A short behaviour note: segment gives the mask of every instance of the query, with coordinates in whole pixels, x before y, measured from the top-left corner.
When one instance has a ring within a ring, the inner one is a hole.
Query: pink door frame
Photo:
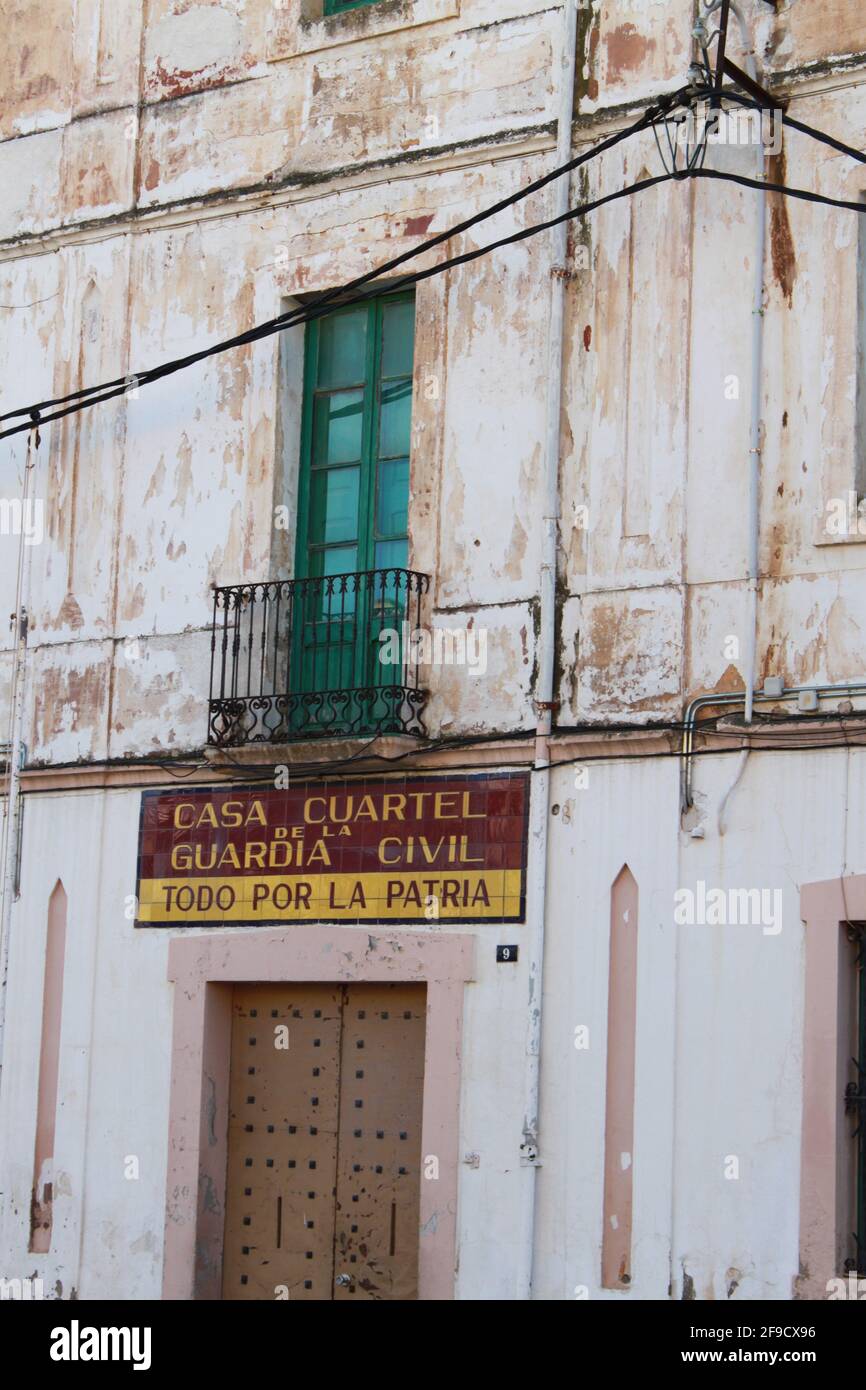
[[[800,1271],[795,1290],[797,1298],[828,1298],[827,1281],[844,1276],[843,1249],[848,1224],[847,1195],[851,1184],[852,1146],[847,1142],[849,1125],[843,1102],[850,1052],[850,1019],[846,1006],[846,990],[841,986],[847,922],[866,922],[866,874],[804,884],[800,894],[800,915],[805,924],[805,983],[800,1208]]]
[[[421,1156],[438,1160],[438,1177],[422,1178],[420,1206],[419,1300],[448,1300],[454,1297],[463,997],[465,983],[474,978],[475,940],[473,936],[436,932],[378,934],[357,928],[295,927],[282,930],[245,930],[172,938],[169,949],[168,979],[174,983],[174,998],[163,1285],[164,1300],[220,1299],[221,1293],[222,1238],[225,1197],[232,985],[236,982],[415,982],[427,985],[427,1018]]]

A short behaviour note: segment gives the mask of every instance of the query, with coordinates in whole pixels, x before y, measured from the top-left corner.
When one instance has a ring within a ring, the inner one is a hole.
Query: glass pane
[[[325,576],[355,572],[357,563],[357,546],[338,546],[319,553],[321,558],[317,571],[319,575]]]
[[[315,470],[312,475],[310,528],[312,542],[327,543],[344,541],[355,541],[358,533],[358,510],[360,469],[356,467]]]
[[[346,391],[327,396],[316,396],[314,405],[313,465],[352,462],[360,459],[362,442],[363,404],[363,391]]]
[[[332,623],[349,617],[354,613],[356,598],[356,584],[354,580],[348,580],[344,590],[341,584],[336,585],[332,594],[311,595],[312,601],[308,603],[308,615],[315,620],[313,624],[317,644],[330,640],[333,635],[329,627],[323,628],[321,622]],[[319,578],[334,575],[355,574],[357,566],[357,546],[337,546],[330,549],[313,552],[311,556],[311,573]]]
[[[408,454],[410,446],[412,380],[407,380],[383,386],[381,400],[380,433],[379,457],[390,457]]]
[[[411,374],[413,370],[413,357],[415,310],[414,300],[383,305],[383,338],[381,376],[392,377]]]
[[[324,388],[364,383],[366,370],[366,344],[368,312],[366,306],[344,313],[336,313],[320,320],[318,358],[317,387]]]
[[[378,542],[375,551],[375,563],[377,570],[386,570],[386,575],[377,574],[371,601],[371,620],[373,633],[378,641],[378,634],[384,629],[392,629],[399,633],[401,621],[407,616],[407,599],[406,580],[400,575],[390,571],[394,569],[401,570],[405,568],[407,556],[407,540]]]
[[[406,538],[401,540],[377,541],[375,548],[375,569],[395,567],[406,568],[408,553],[408,542]]]
[[[384,536],[402,536],[407,532],[408,519],[409,471],[409,459],[399,459],[381,462],[378,467],[377,490],[376,529],[378,534]]]

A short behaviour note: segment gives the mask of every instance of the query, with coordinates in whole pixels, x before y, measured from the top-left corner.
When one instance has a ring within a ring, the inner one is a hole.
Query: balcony
[[[215,587],[212,628],[208,744],[214,747],[233,747],[261,743],[278,744],[317,738],[404,734],[426,734],[421,715],[428,695],[419,685],[418,643],[411,640],[411,632],[421,626],[421,600],[429,589],[429,577],[413,571],[391,568],[320,577]]]

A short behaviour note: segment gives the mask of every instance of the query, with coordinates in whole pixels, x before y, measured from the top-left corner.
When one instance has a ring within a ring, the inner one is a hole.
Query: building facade
[[[683,127],[645,128],[517,202],[527,184],[629,127],[658,98],[682,91],[719,18],[688,0],[68,0],[9,4],[0,104],[0,318],[4,412],[119,380],[111,398],[2,440],[2,589],[13,617],[0,664],[7,729],[3,856],[0,1276],[39,1279],[52,1298],[823,1299],[849,1271],[866,1275],[866,1163],[857,1130],[866,1058],[862,923],[866,922],[866,660],[864,656],[866,244],[858,213],[711,178],[674,179],[613,199],[689,154]],[[727,52],[778,100],[771,125],[708,142],[704,168],[857,202],[866,188],[862,163],[780,122],[781,111],[856,148],[866,125],[866,18],[857,0],[741,0]],[[154,381],[145,374],[282,315],[284,325]],[[353,299],[316,308],[316,298],[413,252]],[[528,235],[574,206],[611,197],[589,215]],[[501,203],[501,210],[437,245],[425,243]]]

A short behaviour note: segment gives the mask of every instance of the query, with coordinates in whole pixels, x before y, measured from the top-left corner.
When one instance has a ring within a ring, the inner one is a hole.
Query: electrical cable
[[[814,128],[803,122],[799,121],[783,112],[782,117],[783,124],[804,134],[844,154],[861,163],[866,164],[866,154],[827,134]]]
[[[404,288],[554,227],[560,223],[589,213],[616,197],[627,196],[663,181],[697,176],[721,179],[859,213],[865,209],[863,204],[703,167],[707,150],[707,129],[691,154],[687,148],[685,169],[679,169],[675,147],[671,142],[667,119],[675,108],[692,105],[708,93],[754,109],[762,109],[760,102],[714,85],[705,89],[687,87],[649,106],[635,122],[504,199],[344,285],[321,294],[315,300],[204,349],[138,373],[128,373],[109,382],[0,414],[0,422],[26,416],[28,420],[0,432],[0,440],[29,430],[33,423],[47,423],[127,393],[132,382],[137,389],[229,349],[249,345],[284,329],[307,323],[336,308],[363,301],[381,292],[377,282],[394,269],[514,205],[643,129],[652,129],[665,174],[654,179],[643,180],[616,193],[570,210],[561,217],[537,224],[440,263],[426,271],[413,273],[387,285],[390,292]],[[865,164],[866,154],[783,113],[783,123]],[[656,126],[660,119],[664,125],[671,157],[670,168],[663,157]],[[355,293],[364,285],[372,286],[365,293]]]
[[[549,769],[619,762],[635,757],[643,761],[662,759],[683,759],[680,748],[630,754],[624,752],[580,755],[552,761]],[[798,751],[831,751],[835,748],[854,749],[866,748],[866,741],[844,739],[835,745],[824,742],[799,744]],[[302,769],[289,764],[290,784],[293,773],[296,778],[327,780],[332,774],[326,765],[318,764]],[[737,755],[742,751],[739,741],[736,745],[724,748],[694,748],[689,755],[691,759]],[[491,775],[502,770],[520,770],[530,773],[544,770],[535,767],[531,761],[498,760],[491,767]],[[245,782],[258,785],[273,781],[273,764],[268,775],[257,776],[253,767],[242,776],[223,779],[234,784]],[[476,762],[449,765],[442,775],[471,771],[483,775],[484,769]],[[378,760],[390,765],[399,763],[408,757],[422,757],[430,750],[412,749],[391,758]],[[63,789],[55,787],[41,788],[26,789],[26,796],[69,794]],[[752,747],[752,754],[791,751],[782,743]],[[153,789],[153,781],[137,783],[123,783],[116,790]],[[113,790],[102,782],[75,787],[76,792]],[[436,769],[416,768],[417,775],[435,775]],[[359,777],[370,776],[371,769],[358,772]],[[208,763],[201,766],[213,768],[215,773],[221,770]],[[741,729],[737,736],[741,739]]]
[[[492,747],[504,741],[529,741],[535,738],[535,730],[531,728],[431,740],[396,755],[374,754],[369,751],[386,734],[376,733],[348,758],[289,763],[240,761],[232,756],[229,747],[216,750],[241,772],[248,774],[262,771],[272,775],[275,766],[286,765],[293,775],[322,774],[368,758],[387,765],[412,757],[467,748]],[[727,723],[732,714],[723,712],[691,725],[681,720],[661,721],[645,725],[626,723],[605,724],[561,725],[555,730],[558,736],[624,733],[628,735],[680,735],[688,730],[694,734],[711,732],[716,738],[740,741],[745,727]],[[822,711],[808,715],[780,711],[757,714],[752,726],[753,733],[772,734],[779,741],[775,747],[800,747],[815,737],[815,726],[833,725],[824,730],[829,738],[834,735],[837,722],[844,732],[844,719],[863,721],[866,709],[845,716]],[[212,757],[192,759],[133,759],[123,758],[108,762],[108,767],[149,766],[179,777],[214,768]],[[808,743],[808,747],[831,747],[835,745],[826,742],[819,744]],[[56,768],[73,767],[79,764],[58,764]]]
[[[389,291],[410,287],[460,265],[469,263],[503,247],[518,243],[564,222],[583,216],[612,201],[629,196],[664,182],[691,177],[702,177],[731,182],[750,188],[775,192],[802,200],[860,213],[866,212],[866,203],[833,198],[827,195],[695,165],[693,160],[691,166],[677,173],[667,170],[664,174],[647,178],[569,210],[559,217],[539,223],[449,259],[425,270],[413,273],[389,284]],[[213,346],[189,357],[164,364],[145,375],[122,378],[122,385],[48,414],[38,416],[42,425],[127,393],[131,379],[138,386],[149,384],[228,347],[253,342],[291,326],[311,321],[330,311],[334,303],[329,301],[328,305],[314,304],[288,324],[281,321],[270,321],[225,344]],[[32,429],[32,423],[28,421],[0,432],[0,440]],[[362,302],[378,293],[378,287],[374,287],[353,298],[350,303]],[[17,411],[0,418],[11,418]]]
[[[274,762],[242,762],[232,756],[229,748],[218,750],[240,773],[250,776],[261,771],[272,777],[275,766],[286,765],[293,776],[322,776],[361,760],[370,760],[388,766],[414,756],[425,756],[444,750],[452,752],[464,748],[494,747],[504,741],[532,741],[536,731],[530,728],[430,740],[396,755],[375,754],[370,751],[385,734],[376,733],[359,749],[347,758],[278,764]],[[816,726],[831,726],[823,729],[829,739],[835,736],[837,723],[845,736],[845,721],[863,720],[866,711],[860,709],[847,716],[822,711],[807,715],[782,711],[757,714],[752,727],[753,734],[772,735],[777,741],[772,748],[833,748],[835,744],[827,741],[814,743]],[[736,740],[738,748],[743,734],[743,726],[728,723],[731,713],[722,713],[688,726],[684,720],[659,721],[640,726],[627,722],[608,724],[559,725],[556,736],[583,735],[680,735],[688,729],[695,735],[711,733],[717,739]],[[201,771],[209,770],[223,771],[223,764],[215,765],[212,758],[185,756],[176,760],[144,758],[107,760],[108,768],[153,767],[183,781]],[[80,764],[56,764],[55,770],[74,768]],[[602,757],[623,758],[632,754],[614,753]],[[771,751],[760,747],[757,751]]]
[[[790,116],[786,111],[781,110],[781,118],[784,125],[801,133],[861,163],[866,164],[866,153],[851,146],[832,136]],[[772,109],[750,97],[725,87],[723,97],[739,105],[759,110]]]
[[[127,393],[132,380],[139,387],[149,384],[228,348],[247,344],[322,316],[334,309],[333,301],[324,306],[318,301],[289,324],[282,321],[269,321],[226,343],[212,346],[188,357],[167,363],[143,375],[129,374],[111,389],[87,388],[96,393],[48,414],[42,414],[36,406],[31,409],[39,414],[38,422],[41,426]],[[572,209],[559,216],[520,230],[430,267],[389,283],[388,290],[394,292],[417,284],[457,266],[472,262],[491,252],[520,242],[563,223],[585,215],[608,203],[634,194],[676,177],[669,172],[644,179]],[[32,419],[0,432],[0,440],[33,429]],[[379,287],[373,287],[354,297],[349,303],[363,302],[379,293]],[[25,412],[18,410],[0,418],[7,419]]]
[[[775,192],[808,202],[845,209],[861,214],[866,213],[866,201],[857,202],[849,200],[838,199],[809,190],[793,188],[786,185],[735,174],[725,171],[702,167],[690,171],[690,177],[700,177],[735,183],[742,186],[764,191]]]
[[[94,387],[85,387],[61,397],[53,398],[0,414],[0,422],[46,410],[73,401],[96,395],[103,399],[102,393],[118,387],[126,391],[132,378],[139,386],[168,373],[163,368],[179,369],[236,346],[242,346],[272,332],[306,320],[306,309],[331,307],[362,286],[389,273],[398,267],[524,200],[560,177],[575,170],[648,126],[661,111],[669,109],[684,99],[685,90],[645,109],[637,121],[498,202],[341,286],[317,296],[312,304],[288,311],[239,334],[155,369],[129,373]]]
[[[656,182],[698,176],[721,179],[855,212],[864,212],[864,204],[710,169],[703,167],[707,147],[706,132],[682,171],[676,167],[676,152],[672,149],[674,168],[670,170],[661,154],[656,127],[659,117],[651,107],[637,122],[497,204],[431,240],[338,289],[326,292],[312,303],[267,321],[233,338],[142,373],[131,373],[114,381],[0,415],[0,422],[27,414],[31,420],[0,432],[0,439],[28,430],[34,417],[45,424],[89,406],[126,394],[132,381],[139,388],[232,347],[247,345],[286,328],[309,322],[338,306],[342,307],[368,299],[380,291],[376,284],[362,294],[352,295],[360,285],[369,284],[397,266],[528,196],[540,187],[645,127],[652,129],[666,173],[660,177],[639,182],[604,198],[571,209],[562,217],[537,224],[431,267],[388,284],[389,291],[404,288],[542,232],[563,221],[587,214],[614,198],[640,191]],[[865,163],[866,156],[801,122],[785,117],[787,124]],[[723,96],[758,110],[759,103],[725,90]],[[44,415],[41,411],[73,400],[73,406]],[[677,104],[682,104],[682,95],[678,93],[661,119]]]
[[[283,329],[307,323],[333,309],[365,300],[380,291],[376,282],[396,268],[516,204],[552,182],[644,129],[651,128],[667,178],[683,179],[702,170],[707,150],[707,130],[692,154],[687,147],[685,169],[679,169],[676,148],[671,142],[668,121],[671,111],[719,90],[709,84],[706,90],[685,88],[648,107],[637,121],[497,203],[341,286],[322,294],[312,301],[199,351],[140,372],[128,373],[111,381],[0,414],[0,422],[26,416],[28,422],[0,432],[0,439],[25,431],[34,420],[44,424],[76,412],[76,408],[59,411],[56,407],[76,402],[79,409],[127,394],[132,383],[138,388],[234,347],[246,346]],[[403,288],[556,225],[556,221],[541,223],[511,237],[494,241],[462,257],[453,257],[423,273],[406,276],[388,289]],[[860,204],[776,185],[764,185],[758,181],[747,182],[740,176],[707,170],[706,176],[722,178],[853,211],[863,211]],[[783,123],[865,164],[866,155],[839,140],[783,113]],[[721,97],[755,109],[763,109],[759,102],[724,87]],[[671,156],[671,167],[663,157],[656,124],[663,122]],[[584,215],[601,204],[595,203],[569,211],[568,217]],[[373,286],[364,294],[354,293],[366,285]],[[631,187],[633,192],[649,185],[645,182]]]

